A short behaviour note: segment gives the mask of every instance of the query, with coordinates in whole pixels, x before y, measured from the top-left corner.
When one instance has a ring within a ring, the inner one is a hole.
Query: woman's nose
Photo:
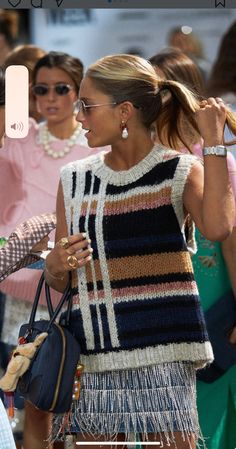
[[[85,117],[82,111],[78,111],[76,114],[76,118],[75,116],[77,122],[83,122],[85,121]]]
[[[54,100],[56,96],[56,94],[55,90],[53,86],[50,86],[48,89],[48,91],[46,95],[50,100]]]

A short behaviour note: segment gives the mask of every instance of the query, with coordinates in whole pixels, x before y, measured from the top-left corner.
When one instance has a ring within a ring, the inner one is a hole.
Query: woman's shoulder
[[[200,159],[196,156],[197,155],[191,153],[185,148],[184,148],[180,150],[175,150],[171,148],[161,145],[157,144],[156,147],[157,151],[156,152],[157,159],[160,152],[162,155],[162,161],[164,162],[175,159],[177,160],[186,161],[186,163],[192,164],[195,161]]]

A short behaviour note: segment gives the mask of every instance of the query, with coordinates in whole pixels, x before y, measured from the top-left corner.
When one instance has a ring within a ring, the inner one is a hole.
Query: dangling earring
[[[121,135],[123,139],[127,139],[128,137],[128,131],[126,123],[125,124],[124,120],[122,120],[121,125],[122,134]]]

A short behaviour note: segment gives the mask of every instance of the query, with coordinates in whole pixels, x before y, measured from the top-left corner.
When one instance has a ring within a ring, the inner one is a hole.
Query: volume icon
[[[11,65],[6,68],[5,91],[5,125],[6,135],[10,138],[16,139],[25,137],[28,135],[29,119],[29,78],[28,69],[22,65]]]
[[[11,126],[12,129],[20,131],[20,132],[23,131],[24,127],[23,123],[21,122],[16,122],[18,123],[13,123]]]

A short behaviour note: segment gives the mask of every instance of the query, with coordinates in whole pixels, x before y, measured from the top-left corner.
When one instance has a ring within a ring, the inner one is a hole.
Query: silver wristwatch
[[[207,147],[203,148],[203,152],[202,150],[203,156],[213,155],[217,156],[221,156],[225,157],[227,154],[227,150],[225,146],[221,145],[216,145],[218,146]]]

